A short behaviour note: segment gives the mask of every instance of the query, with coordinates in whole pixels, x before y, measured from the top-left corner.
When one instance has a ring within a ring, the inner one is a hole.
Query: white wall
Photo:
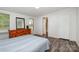
[[[42,35],[42,17],[39,16],[35,18],[37,19],[34,20],[34,34],[38,34]]]
[[[0,40],[7,39],[9,38],[9,36],[8,32],[3,32],[5,33],[0,33]]]
[[[66,38],[66,39],[74,40],[74,41],[79,41],[79,39],[78,39],[79,37],[78,37],[79,35],[77,35],[79,32],[78,33],[76,33],[76,30],[77,30],[77,23],[76,23],[78,19],[77,19],[77,15],[79,16],[79,7],[77,12],[77,8],[65,8],[65,9],[61,9],[61,10],[56,11],[46,15],[43,15],[48,17],[48,36],[50,36],[50,37],[57,37],[57,38]],[[41,33],[42,34],[42,18],[43,16],[39,16],[37,17],[36,22],[35,22],[36,24],[35,24],[35,28],[36,28],[35,33],[37,33],[38,34]],[[79,21],[78,22],[79,23]],[[78,14],[77,13],[78,13]],[[79,18],[79,17],[78,17]],[[79,24],[78,24],[79,25]],[[79,26],[78,26],[79,27]],[[79,29],[79,28],[78,28]],[[76,35],[77,35],[77,36]]]
[[[77,15],[77,20],[76,25],[77,23],[76,29],[77,27],[76,31],[77,35],[76,33],[77,41],[78,45],[79,43],[79,8],[77,8],[77,13],[76,11]]]
[[[15,13],[2,10],[0,10],[0,13],[5,13],[10,15],[10,30],[12,30],[16,29],[16,17],[19,17],[27,19],[26,20],[31,17],[31,16],[19,14],[20,13]],[[0,39],[8,38],[8,30],[6,29],[4,30],[0,30]],[[4,32],[4,33],[3,34],[3,32]]]
[[[48,15],[45,16],[48,16],[49,19],[48,24],[49,22],[48,27],[49,25],[48,30],[49,33],[47,34],[52,37],[65,38],[74,40],[75,38],[76,40],[76,32],[75,34],[76,28],[76,9],[74,8],[68,8],[66,9],[60,10]]]

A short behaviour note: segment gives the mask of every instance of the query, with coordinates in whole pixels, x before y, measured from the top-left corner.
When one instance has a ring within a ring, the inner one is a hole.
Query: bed
[[[50,44],[48,40],[48,39],[36,36],[32,35],[24,35],[22,36],[21,36],[13,38],[2,40],[0,40],[0,52],[44,52],[44,51],[49,49],[49,44]]]

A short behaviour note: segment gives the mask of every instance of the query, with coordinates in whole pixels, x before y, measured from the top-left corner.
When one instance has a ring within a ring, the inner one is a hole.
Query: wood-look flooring
[[[49,48],[48,52],[79,52],[79,47],[75,41],[71,41],[67,39],[59,38],[53,38],[49,37],[47,38],[50,42],[50,50]],[[37,36],[43,37],[44,36],[36,35]]]

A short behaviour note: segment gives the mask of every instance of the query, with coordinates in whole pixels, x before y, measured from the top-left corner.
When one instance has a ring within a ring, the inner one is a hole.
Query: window
[[[29,28],[33,29],[33,19],[29,19],[28,23],[29,27]]]
[[[8,30],[9,28],[9,24],[10,18],[8,14],[0,13],[0,30]]]
[[[27,20],[26,18],[26,24],[25,22],[26,26],[27,26],[27,24],[33,33],[34,27],[34,20],[32,18],[28,18]]]

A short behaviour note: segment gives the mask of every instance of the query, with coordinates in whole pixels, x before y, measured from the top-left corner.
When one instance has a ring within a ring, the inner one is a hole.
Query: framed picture
[[[0,14],[0,31],[7,30],[9,29],[10,17],[10,15],[9,14],[1,13]]]
[[[16,29],[25,29],[25,19],[24,18],[16,17]]]

